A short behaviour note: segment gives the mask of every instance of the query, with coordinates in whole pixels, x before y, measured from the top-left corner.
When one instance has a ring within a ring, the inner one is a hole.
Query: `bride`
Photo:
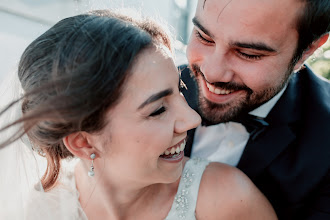
[[[171,41],[165,30],[151,20],[131,17],[105,10],[80,15],[62,20],[30,44],[22,55],[17,73],[25,94],[14,104],[2,112],[2,116],[20,102],[22,116],[8,126],[3,128],[1,132],[21,125],[11,137],[1,144],[2,153],[15,143],[25,143],[24,148],[30,147],[47,159],[47,167],[39,182],[34,182],[23,202],[22,207],[12,212],[12,216],[21,216],[25,219],[187,219],[263,219],[276,219],[275,213],[267,200],[245,175],[235,168],[219,163],[211,163],[200,158],[188,159],[183,154],[187,130],[194,128],[200,123],[200,116],[189,107],[180,92],[179,74],[173,62]],[[24,157],[31,162],[38,156]],[[9,171],[14,167],[6,166]],[[22,183],[21,188],[28,188]]]

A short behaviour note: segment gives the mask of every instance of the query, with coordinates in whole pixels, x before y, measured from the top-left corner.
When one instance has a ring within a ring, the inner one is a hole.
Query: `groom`
[[[237,167],[246,173],[271,202],[280,219],[330,219],[330,82],[317,76],[307,67],[302,64],[313,52],[327,41],[329,35],[330,13],[330,0],[199,0],[195,15],[193,19],[194,27],[187,50],[189,68],[182,66],[182,77],[187,87],[183,92],[189,104],[199,112],[203,119],[202,125],[189,132],[188,142],[185,151],[186,156],[202,156],[214,161],[224,162]]]

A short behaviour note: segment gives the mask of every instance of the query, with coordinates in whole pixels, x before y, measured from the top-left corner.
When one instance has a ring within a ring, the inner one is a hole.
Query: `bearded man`
[[[185,154],[192,157],[197,156],[236,166],[246,173],[271,202],[280,219],[330,219],[330,82],[316,75],[303,63],[317,49],[327,41],[330,28],[330,0],[199,0],[193,21],[194,25],[190,41],[187,48],[187,55],[189,66],[181,66],[181,76],[187,88],[183,93],[191,107],[199,112],[203,120],[202,125],[190,131]]]

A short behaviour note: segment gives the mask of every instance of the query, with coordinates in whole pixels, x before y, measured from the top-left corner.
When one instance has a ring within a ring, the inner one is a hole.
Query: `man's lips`
[[[233,90],[231,90],[218,88],[207,82],[205,82],[207,87],[209,91],[218,95],[227,95],[235,91]]]
[[[228,103],[233,100],[242,93],[246,93],[246,91],[244,90],[237,90],[220,88],[208,83],[202,77],[201,82],[201,88],[204,98],[205,98],[211,102],[219,104],[223,104]]]
[[[206,78],[204,74],[200,70],[199,66],[195,65],[192,65],[191,69],[193,72],[196,78],[197,78],[201,77],[202,79],[206,84],[210,92],[214,93],[220,95],[218,94],[226,95],[236,91],[244,90],[248,91],[250,90],[247,86],[233,82],[218,82],[210,83]]]
[[[252,90],[247,87],[248,86],[238,84],[234,82],[216,82],[212,83],[208,82],[205,76],[200,70],[199,66],[194,64],[190,67],[200,85],[199,84],[200,88],[202,95],[203,93],[204,98],[213,103],[218,104],[225,104],[230,102],[242,95],[246,95],[247,94],[252,93]]]

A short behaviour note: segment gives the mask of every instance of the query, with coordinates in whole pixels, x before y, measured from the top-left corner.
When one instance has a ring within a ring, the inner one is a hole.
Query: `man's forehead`
[[[223,1],[221,2],[225,4],[224,5],[221,10],[222,12],[224,10],[226,6],[230,4],[233,0],[225,0],[227,1]],[[205,9],[205,5],[207,0],[203,0],[204,2],[203,3],[203,7],[201,8]],[[219,6],[221,5],[220,3]]]
[[[297,21],[300,14],[304,5],[305,5],[303,1],[293,0],[226,0],[200,0],[196,11],[196,15],[200,21],[206,22],[206,20],[211,19],[214,21],[218,21],[223,17],[231,17],[232,20],[239,20],[247,25],[254,25],[258,23],[264,23],[266,19],[272,18],[273,25],[287,25],[296,28]]]
[[[199,5],[201,9],[211,9],[206,7],[216,8],[220,11],[223,11],[227,6],[231,4],[238,5],[254,8],[259,6],[263,7],[268,6],[290,6],[293,8],[298,6],[299,5],[304,5],[306,1],[296,0],[199,0]]]
[[[213,0],[200,0],[196,13],[196,15],[193,21],[196,27],[200,29],[214,40],[221,39],[222,42],[226,41],[228,43],[234,41],[235,43],[239,43],[259,45],[264,44],[275,50],[287,44],[288,35],[297,35],[296,26],[297,14],[299,11],[298,5],[283,1],[292,1],[290,0]],[[294,9],[282,7],[283,6],[291,7],[295,5]],[[293,37],[294,43],[297,37]],[[205,2],[204,8],[203,10],[203,5]]]

